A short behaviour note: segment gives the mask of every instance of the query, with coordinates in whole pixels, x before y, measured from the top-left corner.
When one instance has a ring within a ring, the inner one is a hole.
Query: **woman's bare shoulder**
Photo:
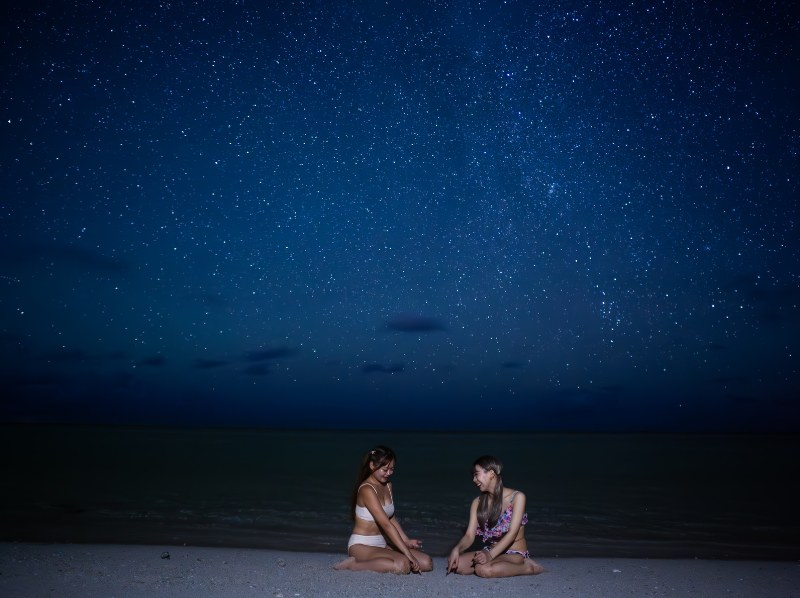
[[[526,495],[522,491],[506,488],[505,496],[506,500],[510,500],[516,502],[521,499],[522,500],[526,500]]]
[[[364,493],[377,495],[378,493],[377,489],[371,484],[366,481],[359,486],[358,491],[359,496],[364,494]]]

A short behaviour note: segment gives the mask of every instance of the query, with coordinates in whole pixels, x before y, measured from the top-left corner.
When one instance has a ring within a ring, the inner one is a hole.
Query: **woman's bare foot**
[[[531,559],[525,559],[525,564],[527,568],[529,574],[534,575],[542,573],[545,571],[545,568],[537,563]]]
[[[355,558],[351,556],[333,566],[333,570],[347,570],[351,569],[351,565],[356,562]]]

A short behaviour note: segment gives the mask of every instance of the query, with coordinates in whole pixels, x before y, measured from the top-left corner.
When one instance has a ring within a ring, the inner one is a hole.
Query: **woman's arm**
[[[479,499],[477,496],[471,503],[470,508],[469,519],[465,533],[458,543],[455,548],[458,548],[459,554],[465,551],[474,543],[476,530],[478,526],[477,519],[477,510]]]
[[[386,514],[378,498],[376,491],[368,486],[363,486],[359,491],[359,497],[363,500],[364,504],[381,530],[391,541],[394,546],[414,563],[416,562],[407,545],[404,538],[405,534],[402,534]]]
[[[395,527],[402,538],[407,547],[417,549],[421,548],[421,542],[416,539],[410,539],[405,532],[402,527],[400,523],[396,517],[389,520],[391,524]]]
[[[418,540],[413,540],[408,537],[401,525],[397,517],[394,517],[389,520],[391,523],[397,530],[402,538],[405,545],[409,548],[419,549],[421,546],[421,542]],[[388,483],[388,488],[393,501],[394,499],[392,483]]]
[[[464,535],[452,550],[448,559],[448,571],[453,571],[457,569],[458,565],[458,559],[459,555],[469,548],[475,542],[475,532],[477,528],[477,507],[479,498],[475,498],[471,504],[470,508],[469,521]]]

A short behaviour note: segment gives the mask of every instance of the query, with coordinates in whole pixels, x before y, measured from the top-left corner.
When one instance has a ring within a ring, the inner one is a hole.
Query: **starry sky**
[[[129,2],[19,2],[2,9],[0,52],[0,331],[1,421],[324,428],[592,431],[800,431],[800,316],[798,14],[791,2],[486,0],[189,1]]]

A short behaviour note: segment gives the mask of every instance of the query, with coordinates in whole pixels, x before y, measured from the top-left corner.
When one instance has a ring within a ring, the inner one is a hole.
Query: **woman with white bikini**
[[[352,501],[354,524],[353,531],[348,542],[348,558],[335,566],[337,570],[388,572],[402,574],[431,571],[433,567],[431,557],[420,551],[421,541],[408,538],[395,516],[391,479],[397,458],[392,450],[384,446],[379,446],[364,455]]]

